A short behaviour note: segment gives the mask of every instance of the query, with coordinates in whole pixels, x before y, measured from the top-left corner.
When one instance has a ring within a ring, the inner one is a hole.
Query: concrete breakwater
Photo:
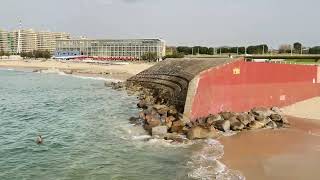
[[[213,67],[225,64],[234,61],[231,59],[215,59],[214,61],[211,59],[168,59],[146,70],[127,80],[127,87],[135,88],[138,84],[142,88],[146,88],[152,90],[153,95],[156,96],[162,100],[161,104],[173,105],[180,113],[184,112],[188,94],[189,85],[197,82],[192,82],[199,74],[201,72]],[[134,89],[137,90],[142,90],[140,89]]]
[[[247,62],[242,58],[236,59],[180,59],[176,60],[170,59],[163,61],[127,80],[127,87],[137,90],[148,89],[152,90],[152,96],[157,97],[156,104],[174,105],[178,112],[189,118],[194,120],[198,118],[225,111],[238,112],[244,112],[256,107],[271,107],[276,106],[281,107],[290,105],[294,103],[314,97],[320,96],[320,67],[315,66],[280,64],[269,63]],[[303,87],[304,91],[299,90]],[[138,87],[141,89],[134,89]]]

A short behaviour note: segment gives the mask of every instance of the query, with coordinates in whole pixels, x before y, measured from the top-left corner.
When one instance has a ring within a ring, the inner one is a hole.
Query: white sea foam
[[[223,156],[224,155],[223,146],[219,141],[215,140],[206,140],[205,143],[206,143],[200,151],[195,151],[193,155],[192,153],[191,159],[187,164],[191,170],[191,171],[192,172],[188,173],[188,177],[193,179],[208,180],[216,180],[214,179],[223,180],[244,180],[245,178],[240,172],[228,169],[226,165],[219,161]]]

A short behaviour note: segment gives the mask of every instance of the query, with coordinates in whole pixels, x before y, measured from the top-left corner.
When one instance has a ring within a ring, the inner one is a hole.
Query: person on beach
[[[36,143],[38,144],[42,144],[43,143],[43,139],[41,135],[40,134],[37,138]]]

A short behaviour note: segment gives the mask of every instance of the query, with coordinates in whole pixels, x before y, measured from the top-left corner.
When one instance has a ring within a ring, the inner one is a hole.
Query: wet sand
[[[0,60],[0,67],[12,68],[47,69],[55,68],[63,71],[68,70],[72,70],[73,74],[77,75],[96,76],[113,79],[121,80],[125,80],[134,75],[154,65],[153,63],[135,62],[125,63],[123,64],[111,62],[108,64],[96,64],[80,62],[66,61],[63,62],[55,60],[39,61],[41,60]]]
[[[320,120],[311,120],[292,117],[288,117],[292,127],[287,129],[269,130],[265,130],[242,132],[234,136],[221,138],[225,153],[222,162],[232,169],[241,171],[247,180],[314,180],[319,179],[320,175]]]

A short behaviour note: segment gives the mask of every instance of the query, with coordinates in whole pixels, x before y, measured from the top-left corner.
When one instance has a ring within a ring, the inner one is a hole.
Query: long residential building
[[[36,50],[48,51],[52,53],[52,55],[55,51],[56,45],[57,40],[66,39],[70,39],[70,34],[62,32],[37,31],[35,31],[32,29],[21,29],[17,30],[11,31],[0,30],[0,51],[9,52],[7,53],[14,54],[19,54],[23,52],[30,52]]]
[[[165,56],[166,49],[166,45],[164,40],[160,39],[73,39],[71,40],[57,40],[56,53],[56,57],[67,56],[73,55],[74,56],[78,55],[83,56],[91,57],[112,58],[116,58],[123,59],[127,58],[136,59],[140,59],[144,54],[149,53],[155,53],[159,59]]]

